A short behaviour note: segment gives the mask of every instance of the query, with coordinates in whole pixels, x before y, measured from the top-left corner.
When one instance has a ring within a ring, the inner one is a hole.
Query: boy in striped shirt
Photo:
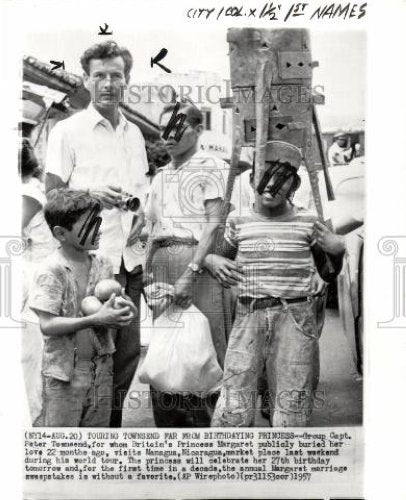
[[[342,239],[330,231],[306,210],[295,206],[291,201],[301,182],[297,170],[301,162],[301,151],[291,144],[280,141],[270,141],[267,146],[267,169],[256,189],[260,196],[259,206],[235,216],[231,214],[227,220],[222,254],[237,261],[245,277],[238,285],[238,300],[236,317],[230,337],[226,354],[222,389],[212,421],[212,426],[253,426],[256,404],[258,375],[265,369],[269,388],[271,404],[270,425],[275,426],[306,426],[309,420],[313,398],[313,379],[318,360],[318,333],[314,300],[312,296],[312,278],[317,268],[320,275],[327,282],[332,281],[341,269],[345,247]]]

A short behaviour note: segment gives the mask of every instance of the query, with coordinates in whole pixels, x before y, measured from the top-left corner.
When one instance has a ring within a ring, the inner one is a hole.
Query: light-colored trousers
[[[246,427],[254,424],[258,387],[258,377],[265,369],[270,396],[270,424],[275,427],[298,426],[308,425],[313,402],[314,380],[318,372],[318,343],[319,331],[316,320],[316,305],[313,298],[309,301],[279,305],[253,311],[251,306],[244,305],[238,302],[235,321],[230,337],[225,360],[223,383],[212,421],[212,427]]]

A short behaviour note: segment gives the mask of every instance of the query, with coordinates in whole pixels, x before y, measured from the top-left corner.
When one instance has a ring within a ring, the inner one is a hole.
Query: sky
[[[325,105],[317,107],[322,128],[346,127],[360,124],[364,118],[365,112],[366,37],[364,31],[319,31],[311,30],[312,59],[319,61],[319,66],[313,70],[313,85],[323,85],[326,99]],[[228,46],[225,27],[212,30],[187,32],[167,28],[156,30],[123,32],[112,37],[116,42],[127,47],[132,53],[134,60],[131,83],[135,84],[154,80],[163,71],[156,66],[150,68],[150,58],[155,56],[164,47],[168,50],[168,54],[162,62],[175,73],[186,73],[191,70],[217,72],[223,80],[229,78]],[[27,33],[23,45],[23,54],[32,55],[45,62],[52,60],[65,61],[65,70],[81,75],[82,71],[79,60],[84,50],[94,43],[99,42],[101,37],[93,32],[82,30],[66,31],[51,29],[46,32]]]

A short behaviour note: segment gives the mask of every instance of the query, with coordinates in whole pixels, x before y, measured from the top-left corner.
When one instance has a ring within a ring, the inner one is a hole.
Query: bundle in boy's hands
[[[83,299],[81,303],[81,310],[84,316],[89,316],[99,311],[104,303],[110,298],[112,294],[115,294],[114,307],[116,309],[120,309],[129,306],[133,309],[135,307],[129,300],[122,296],[123,292],[120,283],[113,279],[103,279],[96,284],[94,296],[88,296]]]

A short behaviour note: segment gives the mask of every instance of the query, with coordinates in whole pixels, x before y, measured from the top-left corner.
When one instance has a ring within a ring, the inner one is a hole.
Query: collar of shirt
[[[89,251],[88,255],[90,259],[90,266],[87,286],[86,289],[86,295],[94,295],[94,290],[96,285],[100,279],[111,278],[113,277],[112,270],[112,265],[110,259],[99,255],[96,251]],[[75,276],[71,265],[67,259],[66,259],[58,248],[50,257],[52,261],[68,270],[67,277],[73,285],[75,278]],[[77,290],[76,286],[72,286],[72,292],[74,296],[72,302],[77,302]]]
[[[175,167],[172,161],[166,165],[163,169],[181,171],[188,168],[188,167],[210,169],[208,168],[219,169],[228,169],[228,165],[221,159],[202,151],[198,150],[194,155],[189,158],[186,162],[179,166]]]
[[[204,201],[223,197],[224,190],[226,185],[229,167],[223,160],[198,150],[188,161],[175,168],[172,162],[162,168],[153,180],[145,212],[147,217],[154,223],[151,236],[152,240],[164,240],[174,238],[200,241],[205,223],[207,223]]]
[[[69,262],[63,255],[60,250],[56,250],[53,256],[58,263],[62,265],[66,268],[72,271],[72,267]],[[88,255],[90,257],[91,261],[91,267],[93,266],[94,260],[96,256],[94,252],[89,252]]]
[[[97,276],[99,266],[97,264],[97,260],[96,255],[93,251],[88,253],[90,260],[90,265],[89,272],[88,281],[86,289],[86,294],[90,296],[93,292],[93,289],[95,285],[95,280]],[[54,257],[57,263],[64,267],[71,273],[74,279],[74,275],[72,267],[68,260],[64,257],[59,249],[54,252]],[[74,288],[74,292],[77,292],[76,288]]]
[[[99,125],[107,127],[114,130],[110,122],[98,112],[91,102],[85,112],[90,125],[94,128]],[[116,130],[119,131],[128,131],[128,122],[123,114],[119,108],[118,113],[119,120]]]

